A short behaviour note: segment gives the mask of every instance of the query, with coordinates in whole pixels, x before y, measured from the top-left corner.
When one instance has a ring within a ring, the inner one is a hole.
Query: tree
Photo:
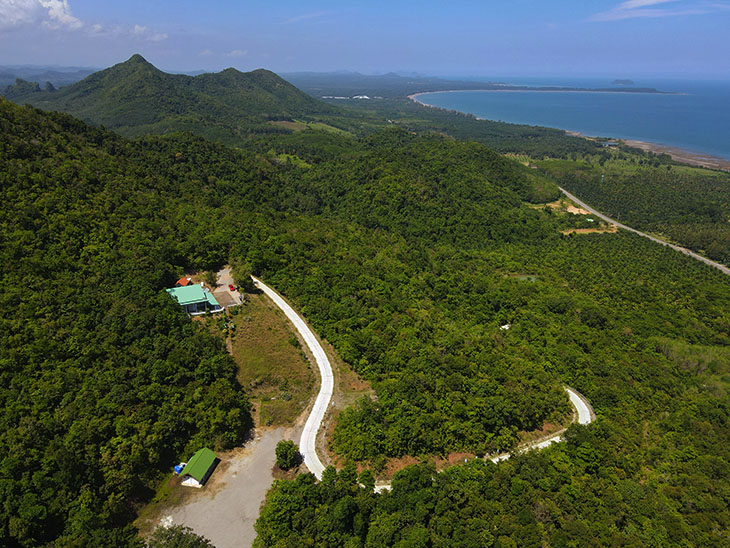
[[[212,288],[215,288],[217,284],[217,273],[214,271],[206,271],[203,275],[203,281]]]
[[[206,538],[198,535],[188,527],[178,525],[167,527],[157,527],[152,536],[147,543],[147,548],[215,548],[213,544]]]
[[[297,465],[300,461],[301,457],[299,453],[297,445],[292,440],[282,440],[277,443],[275,453],[276,451],[276,463],[278,467],[284,470],[288,470]]]
[[[232,269],[231,274],[237,286],[243,291],[249,293],[255,291],[255,287],[251,278],[252,268],[250,264],[246,261],[235,261],[232,265]]]

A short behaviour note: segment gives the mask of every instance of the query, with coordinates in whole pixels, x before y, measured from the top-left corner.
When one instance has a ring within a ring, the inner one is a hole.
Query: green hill
[[[302,92],[272,72],[262,69],[244,73],[231,68],[215,74],[209,73],[193,76],[165,73],[156,68],[137,53],[125,62],[95,73],[72,85],[58,90],[41,90],[38,86],[21,80],[3,90],[6,97],[19,104],[32,104],[40,109],[66,112],[92,124],[103,125],[127,136],[187,130],[223,141],[231,142],[248,132],[275,132],[281,130],[268,122],[304,118],[336,112],[337,108],[319,101]]]
[[[0,100],[0,262],[0,540],[1,546],[139,546],[130,523],[166,470],[201,445],[220,450],[240,444],[251,418],[222,341],[199,329],[163,292],[185,271],[215,269],[226,262],[260,276],[284,294],[343,359],[372,384],[378,399],[363,398],[337,416],[329,447],[338,455],[381,473],[390,458],[477,455],[513,447],[528,432],[564,422],[570,409],[561,385],[566,382],[591,399],[599,419],[594,425],[570,428],[568,442],[497,465],[474,463],[436,476],[429,467],[409,468],[394,480],[392,494],[376,495],[359,488],[353,467],[328,472],[318,488],[308,475],[276,484],[258,526],[261,546],[706,546],[727,547],[730,438],[730,283],[725,275],[688,257],[628,233],[565,235],[560,230],[577,226],[580,217],[523,204],[552,190],[537,173],[480,145],[395,128],[358,139],[321,133],[303,143],[306,132],[260,139],[260,151],[231,149],[190,134],[145,137],[132,141],[60,113],[46,113]],[[131,74],[148,72],[146,82],[168,77],[143,64]],[[269,147],[304,161],[274,161]]]

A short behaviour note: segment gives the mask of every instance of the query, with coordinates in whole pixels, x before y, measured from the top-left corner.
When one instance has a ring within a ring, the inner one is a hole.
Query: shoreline
[[[620,141],[628,146],[657,154],[668,154],[673,160],[693,166],[730,172],[730,159],[723,158],[670,145],[654,142],[614,137],[615,140]],[[418,99],[419,96],[437,93],[446,93],[466,91],[520,92],[525,90],[448,90],[432,92],[421,92],[408,95],[408,99],[422,106],[455,112],[464,112],[428,104]],[[580,132],[573,131],[562,128],[551,128],[561,130],[570,135],[585,138],[596,138]],[[586,91],[590,93],[631,93],[627,92]],[[534,90],[543,93],[557,92],[557,90]],[[489,120],[484,118],[476,117],[480,120]],[[569,93],[578,91],[565,90]]]

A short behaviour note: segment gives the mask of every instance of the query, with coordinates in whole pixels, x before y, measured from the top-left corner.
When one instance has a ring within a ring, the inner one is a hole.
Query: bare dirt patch
[[[559,231],[563,234],[573,234],[571,233],[579,234],[602,233],[614,233],[618,232],[618,227],[615,225],[608,225],[608,226],[593,228],[573,228]]]
[[[534,209],[542,209],[545,207],[549,207],[554,210],[579,215],[593,215],[589,211],[561,198],[554,202],[543,204],[534,204],[530,206]]]

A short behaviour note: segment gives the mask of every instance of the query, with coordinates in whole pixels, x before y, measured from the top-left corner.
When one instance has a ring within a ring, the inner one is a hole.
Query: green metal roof
[[[206,293],[206,298],[207,296],[208,303],[214,307],[220,307],[220,306],[218,302],[212,293]]]
[[[213,451],[207,448],[202,448],[193,455],[180,474],[182,476],[189,475],[202,483],[203,478],[205,477],[208,471],[213,464],[217,457]]]
[[[183,287],[178,287],[167,289],[166,291],[176,298],[179,304],[183,306],[207,301],[206,293],[199,284]]]

